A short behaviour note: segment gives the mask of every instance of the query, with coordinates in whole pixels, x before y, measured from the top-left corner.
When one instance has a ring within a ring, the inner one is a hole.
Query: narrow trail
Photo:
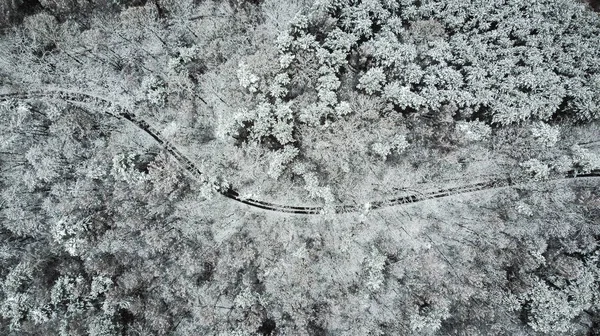
[[[215,190],[224,197],[252,207],[278,212],[296,214],[320,214],[330,211],[337,213],[361,212],[399,205],[419,202],[428,200],[473,192],[528,184],[532,182],[514,182],[507,178],[500,178],[493,180],[449,188],[410,194],[388,200],[377,200],[360,204],[344,204],[328,206],[295,206],[278,204],[251,198],[243,198],[234,187],[224,188],[220,185],[213,183]],[[210,183],[208,178],[200,171],[196,165],[142,118],[123,106],[101,97],[84,93],[64,90],[39,90],[25,92],[0,94],[0,102],[12,100],[30,100],[43,98],[64,101],[77,104],[92,105],[100,109],[105,114],[118,119],[125,119],[149,135],[177,160],[180,165],[195,178],[204,183]],[[548,181],[569,179],[596,178],[600,177],[600,169],[589,172],[581,173],[574,171],[567,172],[565,176]]]

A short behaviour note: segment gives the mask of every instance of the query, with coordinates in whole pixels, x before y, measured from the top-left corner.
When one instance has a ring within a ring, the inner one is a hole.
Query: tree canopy
[[[183,0],[123,1],[17,0],[0,2],[0,156],[0,335],[212,335],[216,336],[339,335],[595,335],[600,333],[600,54],[600,17],[589,5],[575,0],[489,1],[377,0]]]

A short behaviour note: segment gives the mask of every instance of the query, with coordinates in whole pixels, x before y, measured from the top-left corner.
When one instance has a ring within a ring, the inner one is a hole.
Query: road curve
[[[361,212],[399,205],[419,202],[430,199],[441,198],[459,194],[523,184],[512,181],[506,178],[499,178],[494,180],[455,187],[419,193],[414,193],[391,199],[383,200],[377,200],[358,205],[354,204],[341,204],[328,206],[295,206],[278,204],[251,198],[243,198],[233,186],[226,188],[213,182],[214,189],[224,197],[249,206],[271,211],[295,214],[320,214],[330,211],[338,213]],[[115,118],[127,120],[149,135],[177,160],[180,165],[195,178],[204,183],[209,183],[209,181],[193,162],[182,153],[147,122],[130,110],[116,103],[101,97],[80,92],[57,90],[39,90],[23,92],[0,94],[0,102],[12,100],[28,100],[44,98],[64,101],[77,104],[92,105],[101,109],[103,113]],[[600,177],[600,169],[581,173],[574,170],[555,180],[596,177]]]

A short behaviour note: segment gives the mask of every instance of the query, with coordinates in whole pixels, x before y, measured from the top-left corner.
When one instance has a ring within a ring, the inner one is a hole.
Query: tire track
[[[214,189],[224,197],[249,206],[271,211],[294,214],[305,214],[309,215],[320,214],[330,211],[337,213],[362,212],[400,205],[415,203],[427,200],[447,197],[460,194],[512,186],[522,185],[529,182],[516,183],[507,178],[500,178],[493,180],[449,188],[411,194],[387,200],[377,200],[359,205],[355,204],[342,204],[330,206],[297,206],[278,204],[251,198],[243,198],[232,185],[226,188],[216,182],[212,182]],[[88,108],[90,104],[100,109],[103,114],[119,119],[128,121],[149,135],[167,151],[185,170],[202,183],[211,183],[195,164],[145,120],[126,108],[116,103],[101,97],[84,93],[65,90],[37,90],[25,92],[0,94],[0,102],[12,100],[29,100],[43,98],[64,101],[77,104],[82,104]],[[583,173],[572,171],[567,172],[566,176],[554,179],[555,180],[596,177],[600,177],[600,169]]]

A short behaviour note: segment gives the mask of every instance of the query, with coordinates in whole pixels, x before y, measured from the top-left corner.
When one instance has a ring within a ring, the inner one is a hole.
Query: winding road
[[[391,199],[373,201],[362,204],[342,204],[329,207],[323,206],[295,206],[278,204],[251,198],[244,198],[232,187],[224,188],[214,182],[214,187],[218,193],[227,198],[253,207],[271,211],[296,214],[320,214],[330,211],[338,213],[360,212],[398,205],[418,202],[431,199],[446,197],[454,195],[478,191],[524,184],[523,182],[514,182],[507,178],[499,178],[494,180],[420,193],[414,193]],[[77,104],[92,105],[99,108],[105,114],[118,119],[125,119],[149,135],[176,159],[183,168],[195,178],[204,183],[209,183],[209,181],[193,162],[183,154],[146,121],[130,110],[116,103],[101,97],[84,93],[65,90],[52,89],[54,90],[41,90],[13,93],[0,94],[0,102],[12,100],[30,100],[43,98],[64,101]],[[600,177],[600,169],[589,172],[581,173],[574,171],[570,171],[566,175],[554,180]]]

